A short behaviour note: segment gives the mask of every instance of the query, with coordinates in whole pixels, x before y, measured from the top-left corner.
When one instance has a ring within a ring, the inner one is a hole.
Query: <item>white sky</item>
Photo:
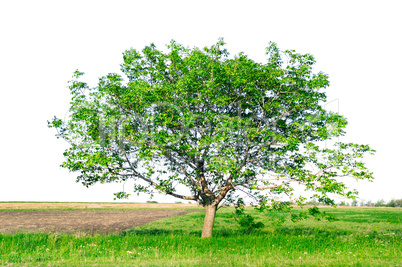
[[[276,42],[281,49],[294,49],[298,52],[313,54],[317,61],[316,69],[329,74],[331,85],[328,90],[329,100],[339,99],[340,111],[348,120],[347,136],[339,141],[368,144],[378,151],[375,156],[367,157],[368,166],[374,173],[376,181],[372,183],[359,183],[355,185],[360,192],[361,199],[369,200],[402,198],[402,191],[400,125],[402,86],[400,81],[402,76],[401,1],[321,1],[205,1],[19,1],[0,1],[0,115],[1,120],[0,141],[0,201],[113,201],[113,193],[121,190],[121,185],[97,185],[88,189],[75,182],[75,175],[59,167],[63,160],[62,153],[68,144],[55,138],[55,129],[47,129],[47,121],[55,115],[63,118],[69,107],[69,94],[67,83],[76,68],[86,73],[85,79],[92,86],[96,85],[97,78],[110,72],[118,72],[124,50],[131,47],[140,49],[152,42],[162,49],[172,38],[185,45],[201,47],[215,43],[219,37],[224,37],[229,51],[233,54],[243,51],[256,61],[263,61],[266,46],[270,40]],[[129,201],[140,202],[148,200],[147,196],[132,196]],[[156,197],[157,201],[179,201],[173,198]],[[327,106],[336,110],[335,102]]]

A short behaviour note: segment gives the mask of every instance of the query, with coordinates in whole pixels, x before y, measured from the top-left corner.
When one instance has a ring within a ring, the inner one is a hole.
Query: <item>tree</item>
[[[232,203],[245,194],[266,207],[275,204],[275,196],[286,194],[293,197],[294,192],[293,183],[303,184],[306,190],[314,191],[312,198],[323,203],[335,205],[331,197],[334,193],[352,199],[357,192],[348,190],[340,178],[351,175],[357,179],[373,179],[372,174],[359,159],[366,153],[374,153],[368,145],[338,143],[334,148],[324,148],[318,143],[345,134],[346,118],[325,110],[322,105],[326,100],[325,88],[329,85],[328,76],[322,72],[313,73],[312,67],[315,61],[311,54],[299,54],[292,50],[280,51],[274,42],[266,49],[267,59],[265,63],[255,62],[242,53],[230,58],[224,43],[221,39],[211,47],[189,49],[173,41],[167,47],[167,52],[159,51],[154,44],[145,47],[141,52],[134,49],[125,50],[121,70],[126,77],[113,73],[101,77],[96,87],[90,87],[80,80],[83,73],[76,70],[69,86],[72,96],[69,118],[64,121],[55,117],[48,125],[58,129],[58,136],[68,141],[72,146],[64,152],[65,160],[62,166],[72,171],[80,171],[77,180],[87,187],[95,183],[116,182],[131,179],[135,181],[134,191],[149,193],[159,192],[182,199],[196,201],[204,206],[206,211],[202,237],[211,237],[217,206],[223,203]],[[115,195],[120,198],[128,196],[127,192],[119,192]],[[177,186],[184,186],[188,194],[183,193]]]

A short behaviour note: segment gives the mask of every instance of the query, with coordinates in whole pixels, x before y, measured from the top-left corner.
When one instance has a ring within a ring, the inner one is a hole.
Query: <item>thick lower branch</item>
[[[209,190],[207,182],[205,178],[204,171],[204,164],[203,160],[200,160],[198,163],[198,167],[199,177],[198,177],[201,184],[203,194],[205,194],[209,199],[212,195],[213,197],[213,193]]]
[[[230,176],[227,181],[225,186],[224,187],[220,192],[218,196],[214,199],[213,204],[218,205],[230,190],[234,188],[234,185],[232,184],[233,178],[234,177]]]

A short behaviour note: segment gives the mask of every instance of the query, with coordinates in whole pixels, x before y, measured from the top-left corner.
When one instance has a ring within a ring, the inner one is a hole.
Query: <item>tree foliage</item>
[[[334,204],[331,195],[336,194],[353,198],[357,192],[348,190],[341,178],[349,175],[357,179],[373,179],[372,175],[361,160],[364,154],[374,152],[369,146],[349,143],[339,143],[333,148],[324,148],[318,143],[345,134],[346,119],[341,115],[327,111],[322,107],[326,100],[325,88],[329,86],[328,76],[321,72],[313,73],[314,57],[309,54],[299,54],[292,50],[280,51],[275,43],[270,43],[266,50],[267,59],[265,63],[259,63],[249,58],[243,53],[230,57],[221,38],[215,45],[201,49],[185,47],[173,41],[167,47],[167,52],[158,49],[152,44],[139,51],[131,49],[124,51],[121,67],[124,76],[114,73],[101,77],[94,88],[81,81],[82,72],[76,71],[69,87],[72,97],[69,117],[64,121],[55,117],[48,125],[58,129],[58,136],[68,141],[72,146],[64,152],[65,160],[62,166],[72,171],[80,171],[77,181],[87,186],[97,183],[135,180],[134,191],[149,193],[159,192],[183,199],[196,201],[205,206],[217,206],[224,201],[235,202],[239,193],[246,194],[263,205],[275,205],[274,196],[284,194],[293,195],[292,183],[303,184],[306,190],[314,192],[313,198],[323,203]],[[187,188],[187,194],[177,191],[178,184]],[[117,197],[127,197],[127,192],[118,192]]]

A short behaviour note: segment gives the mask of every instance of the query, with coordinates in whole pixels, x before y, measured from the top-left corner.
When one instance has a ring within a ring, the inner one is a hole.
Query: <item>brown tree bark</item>
[[[204,238],[206,238],[211,237],[214,223],[217,207],[217,205],[208,205],[206,206],[205,207],[205,215],[204,224],[201,237]]]

